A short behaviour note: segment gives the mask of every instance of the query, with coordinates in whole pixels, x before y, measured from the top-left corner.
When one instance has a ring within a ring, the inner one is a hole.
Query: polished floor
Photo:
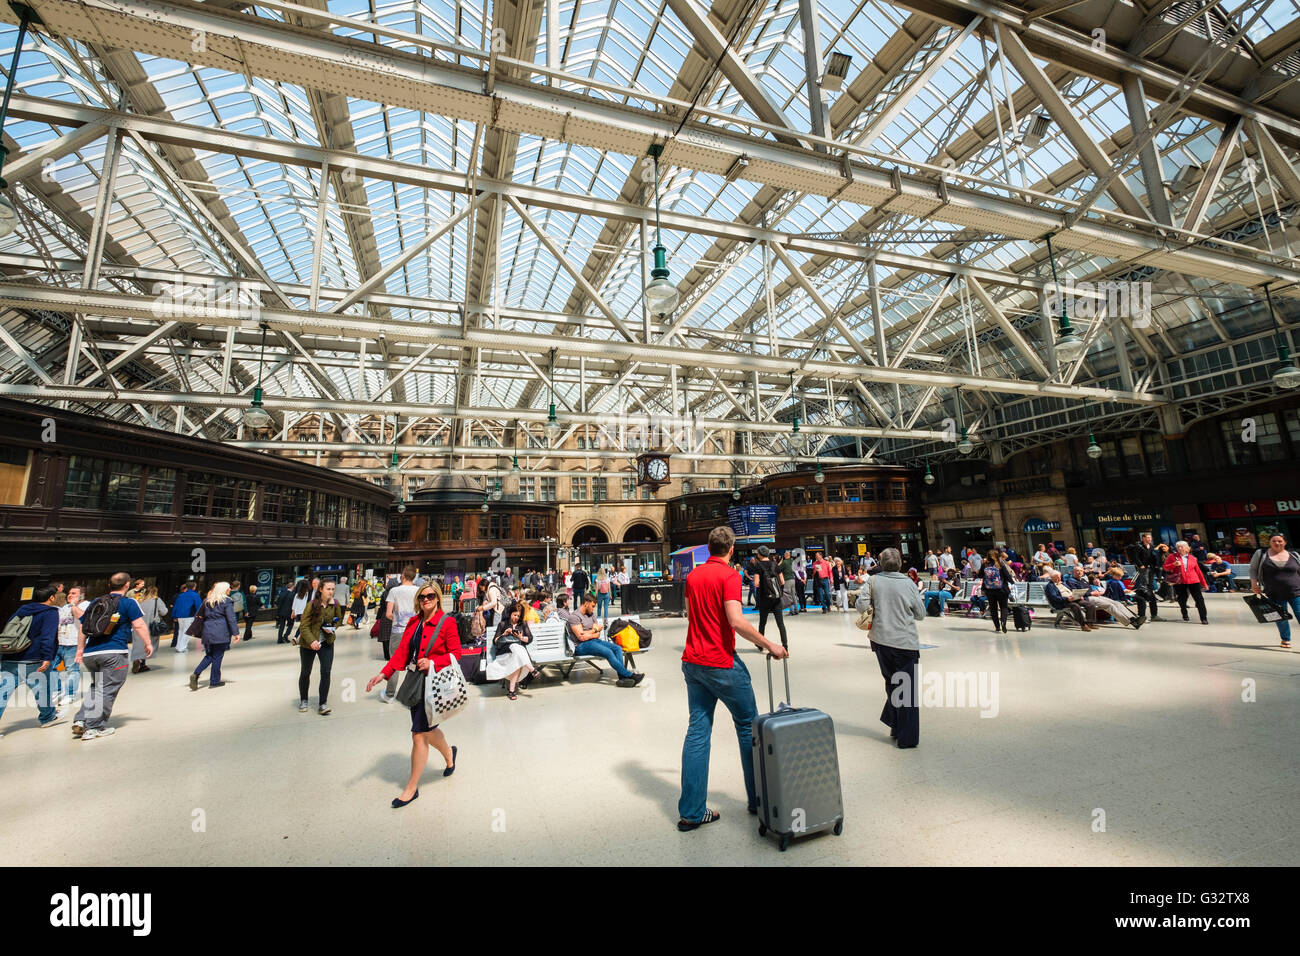
[[[1211,627],[1162,620],[1137,632],[1109,627],[1090,634],[1038,625],[1029,633],[995,636],[987,622],[954,616],[923,624],[922,684],[935,692],[921,717],[920,748],[899,752],[878,719],[884,691],[874,658],[846,614],[810,614],[790,620],[792,701],[825,710],[835,719],[846,813],[844,833],[807,837],[782,854],[747,815],[734,733],[721,708],[714,735],[710,801],[722,820],[691,834],[675,830],[681,747],[687,713],[679,662],[685,622],[655,621],[655,649],[637,658],[647,683],[627,690],[583,667],[568,681],[551,675],[511,703],[495,685],[474,689],[470,709],[445,726],[460,755],[457,774],[444,780],[436,754],[415,803],[397,812],[388,806],[408,773],[409,712],[364,693],[364,682],[379,669],[376,641],[346,631],[336,658],[330,716],[307,715],[297,712],[297,650],[276,643],[270,625],[227,655],[226,687],[190,692],[186,677],[198,658],[160,649],[152,672],[128,678],[112,718],[116,735],[84,744],[71,738],[69,722],[39,730],[23,690],[0,721],[0,842],[8,865],[565,864],[1278,865],[1300,860],[1300,828],[1292,811],[1299,784],[1300,655],[1279,648],[1275,627],[1255,624],[1239,596],[1210,596]],[[764,658],[748,643],[744,656],[765,710]],[[955,699],[958,686],[984,688],[984,702]]]

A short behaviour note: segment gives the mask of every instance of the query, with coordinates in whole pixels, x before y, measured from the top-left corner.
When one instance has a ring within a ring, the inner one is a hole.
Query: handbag
[[[408,661],[404,678],[395,695],[395,701],[407,707],[413,707],[425,700],[425,679],[418,669],[417,662],[420,635],[423,629],[418,623],[412,633],[411,644],[408,650]],[[449,615],[445,615],[438,625],[430,642],[430,648],[436,643],[440,632]]]
[[[187,636],[192,637],[201,637],[205,618],[205,609],[202,605],[199,611],[194,618],[186,631]]]
[[[859,630],[870,631],[874,622],[874,606],[873,590],[870,577],[865,587],[869,602],[868,606],[860,612],[855,624]],[[861,602],[861,594],[858,601]]]
[[[425,676],[424,687],[424,703],[429,725],[434,726],[459,714],[468,703],[468,685],[456,655],[451,655],[450,664],[437,672],[431,667]]]

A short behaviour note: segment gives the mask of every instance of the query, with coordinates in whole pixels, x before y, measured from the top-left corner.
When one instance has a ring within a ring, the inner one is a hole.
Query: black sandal
[[[518,696],[517,690],[509,690],[508,693],[508,699],[512,701],[517,700]]]
[[[710,809],[706,809],[703,819],[697,822],[691,823],[681,819],[677,823],[677,829],[682,832],[688,832],[720,819],[720,814]]]

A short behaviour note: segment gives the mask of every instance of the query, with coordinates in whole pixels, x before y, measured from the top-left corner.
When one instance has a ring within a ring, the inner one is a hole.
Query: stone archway
[[[588,521],[575,529],[570,538],[570,545],[577,546],[587,544],[601,544],[608,543],[610,539],[608,531],[601,525],[594,522]]]
[[[630,524],[622,533],[620,540],[624,542],[662,542],[662,534],[652,523],[644,520],[639,520]]]

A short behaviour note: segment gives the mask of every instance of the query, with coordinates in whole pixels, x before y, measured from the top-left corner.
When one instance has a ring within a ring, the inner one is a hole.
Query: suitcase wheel
[[[761,837],[765,837],[767,833],[767,826],[761,822],[758,827],[758,832]]]
[[[779,849],[783,852],[787,850],[791,842],[791,834],[787,833],[780,836]]]
[[[838,836],[842,834],[843,828],[843,819],[837,821],[833,829],[834,835]]]

